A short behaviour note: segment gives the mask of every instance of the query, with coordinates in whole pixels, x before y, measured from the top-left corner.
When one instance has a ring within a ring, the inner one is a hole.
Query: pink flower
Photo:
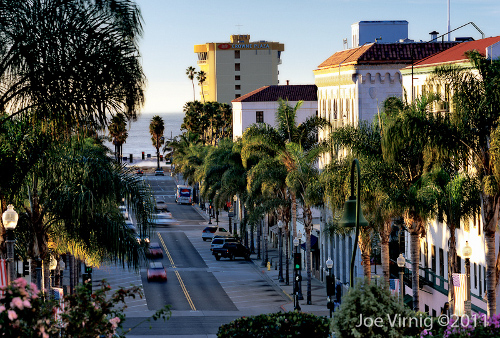
[[[26,300],[23,301],[23,303],[24,307],[29,308],[31,308],[31,305],[30,301],[26,299]]]
[[[4,305],[0,305],[0,313],[4,312],[6,309]]]
[[[19,278],[14,281],[15,285],[19,288],[25,288],[27,284],[27,281],[23,278]]]
[[[8,310],[8,318],[12,321],[14,321],[18,317],[16,312],[12,310]]]
[[[14,298],[13,298],[10,304],[10,307],[13,308],[17,307],[18,308],[21,310],[24,308],[23,302],[20,297],[16,297]]]
[[[119,317],[115,317],[113,318],[108,321],[112,324],[112,328],[114,329],[117,328],[119,321],[120,323],[120,319]]]

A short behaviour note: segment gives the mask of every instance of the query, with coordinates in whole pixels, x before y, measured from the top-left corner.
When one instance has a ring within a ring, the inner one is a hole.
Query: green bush
[[[303,337],[329,337],[329,321],[326,317],[322,317],[307,313],[295,312],[264,314],[255,316],[239,318],[227,324],[221,326],[218,331],[217,336],[221,338],[238,337]]]
[[[376,284],[376,283],[366,280],[357,282],[354,288],[350,289],[348,293],[343,299],[339,311],[334,314],[333,324],[336,337],[342,338],[353,337],[382,337],[386,338],[391,337],[413,337],[418,336],[422,328],[427,324],[432,326],[432,319],[424,314],[414,312],[400,303],[397,298],[391,295],[389,290]]]

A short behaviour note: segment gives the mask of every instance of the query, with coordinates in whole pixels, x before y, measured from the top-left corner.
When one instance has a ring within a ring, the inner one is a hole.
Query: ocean
[[[149,128],[150,123],[153,116],[158,115],[163,119],[165,127],[164,136],[166,140],[172,138],[181,134],[180,128],[184,117],[184,113],[142,113],[136,121],[127,122],[128,136],[122,147],[123,156],[129,157],[132,153],[134,160],[140,159],[143,152],[152,156],[156,156],[156,149],[153,145]],[[106,141],[104,144],[111,149],[112,153],[114,150],[114,146],[111,141]],[[109,136],[109,135],[106,130],[106,135]]]

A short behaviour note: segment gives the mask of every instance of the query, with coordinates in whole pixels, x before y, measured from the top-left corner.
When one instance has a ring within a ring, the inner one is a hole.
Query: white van
[[[192,187],[185,185],[177,185],[176,190],[176,198],[175,200],[177,204],[192,204],[193,202],[193,192]]]

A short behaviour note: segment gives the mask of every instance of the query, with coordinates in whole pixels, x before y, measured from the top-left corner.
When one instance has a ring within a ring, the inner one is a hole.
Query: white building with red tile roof
[[[279,106],[278,101],[280,99],[287,101],[290,106],[294,107],[299,101],[303,101],[301,106],[297,112],[297,123],[302,123],[309,117],[317,115],[317,89],[316,85],[275,85],[271,86],[265,86],[244,95],[232,101],[233,123],[233,139],[240,138],[249,126],[256,123],[266,123],[275,127],[275,115]]]

